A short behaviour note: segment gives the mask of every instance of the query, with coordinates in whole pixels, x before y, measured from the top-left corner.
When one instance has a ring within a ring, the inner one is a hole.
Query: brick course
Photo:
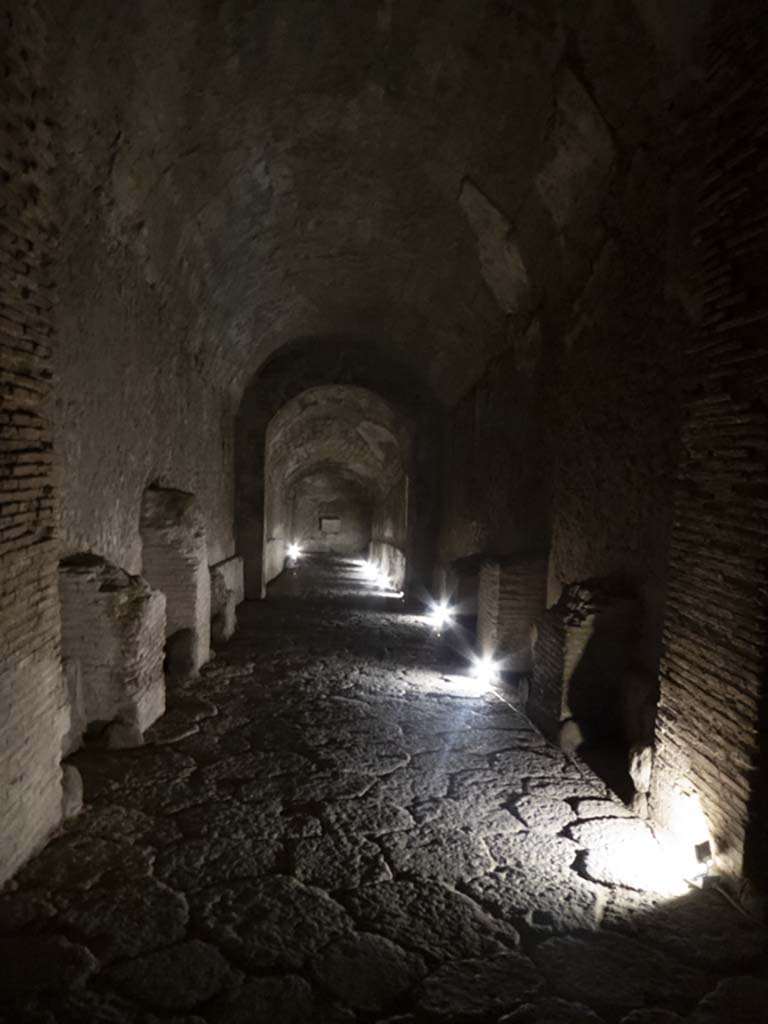
[[[765,298],[768,245],[766,240],[765,125],[768,114],[768,70],[764,58],[768,41],[768,22],[761,4],[722,4],[710,54],[707,109],[703,118],[702,187],[698,200],[694,240],[701,318],[687,346],[688,388],[674,516],[668,606],[665,623],[652,806],[655,817],[675,828],[674,793],[688,788],[699,796],[716,843],[720,869],[738,876],[744,869],[754,882],[765,884],[765,795],[756,789],[760,747],[760,709],[765,700],[765,674],[768,661],[768,536],[766,532],[768,469],[768,305]]]
[[[56,552],[53,540],[55,501],[52,476],[52,440],[49,413],[54,333],[48,277],[52,247],[51,216],[48,202],[51,161],[41,66],[45,56],[45,36],[34,0],[22,6],[0,2],[3,119],[0,125],[0,523],[0,882],[6,879],[61,821],[61,743],[68,719],[59,659],[59,616],[56,589]]]

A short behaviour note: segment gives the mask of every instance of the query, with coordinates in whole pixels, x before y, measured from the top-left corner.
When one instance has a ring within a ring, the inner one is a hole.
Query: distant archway
[[[336,417],[327,415],[331,407],[312,401],[318,422],[327,421],[306,450],[303,462],[288,465],[282,482],[293,485],[313,466],[326,473],[332,466],[352,474],[368,492],[373,509],[378,501],[382,542],[396,546],[395,540],[402,539],[403,560],[408,566],[402,583],[409,589],[427,583],[433,567],[439,461],[441,410],[424,385],[371,347],[345,338],[305,339],[286,346],[254,376],[244,394],[238,413],[236,435],[236,525],[239,550],[244,559],[247,598],[261,598],[281,559],[281,545],[286,538],[268,536],[264,527],[275,520],[276,508],[266,513],[265,500],[275,500],[275,488],[267,489],[268,431],[284,430],[291,417],[291,403],[302,395],[331,400],[336,393]],[[376,467],[375,450],[394,444],[401,451],[399,472],[389,476]],[[342,400],[366,392],[371,428],[351,429],[366,421],[358,402]],[[406,495],[411,514],[398,518],[397,509],[403,509]],[[328,420],[348,425],[335,431]],[[392,491],[397,483],[400,497]],[[389,496],[391,507],[381,497]],[[347,452],[340,460],[340,448]]]

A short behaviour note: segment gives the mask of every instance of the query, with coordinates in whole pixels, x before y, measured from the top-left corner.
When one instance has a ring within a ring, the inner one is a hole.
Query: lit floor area
[[[353,561],[309,559],[282,576],[266,602],[241,607],[239,632],[194,681],[170,689],[168,712],[137,751],[86,750],[73,757],[85,780],[86,810],[19,874],[0,899],[0,1018],[5,1024],[168,1021],[210,1024],[473,1021],[559,1024],[765,1022],[768,1005],[761,937],[755,926],[717,891],[692,890],[675,873],[645,823],[632,817],[586,767],[545,742],[521,714],[466,676],[462,657],[396,598],[380,595]]]

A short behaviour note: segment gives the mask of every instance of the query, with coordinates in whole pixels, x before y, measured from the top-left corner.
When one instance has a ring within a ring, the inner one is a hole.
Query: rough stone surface
[[[216,947],[195,939],[110,967],[105,973],[105,977],[116,989],[141,1002],[161,1010],[176,1011],[188,1010],[216,995],[226,983],[232,970]]]
[[[0,1020],[20,1024],[253,1024],[368,1024],[389,1017],[411,1024],[511,1018],[553,1024],[617,1021],[633,1008],[706,1013],[700,1024],[709,1024],[723,1001],[745,1002],[763,967],[760,932],[712,891],[674,899],[587,877],[584,863],[593,846],[607,864],[626,853],[626,830],[638,825],[581,764],[545,742],[519,712],[473,687],[447,642],[395,600],[371,595],[361,570],[352,562],[311,560],[274,586],[265,604],[242,606],[240,631],[194,681],[169,685],[169,716],[198,730],[179,740],[162,734],[159,723],[139,750],[82,749],[70,758],[84,780],[85,809],[0,892],[0,942],[5,970],[0,988]],[[736,974],[746,977],[708,1003],[699,999]]]
[[[640,1007],[656,1002],[662,1008],[690,1008],[711,986],[711,979],[701,971],[671,960],[666,954],[622,936],[602,933],[589,936],[556,938],[545,941],[534,952],[535,961],[557,993],[564,998],[593,1004],[598,1009],[613,1013]]]
[[[69,557],[60,564],[59,579],[62,625],[62,655],[66,662],[71,722],[65,749],[70,752],[79,746],[86,729],[92,723],[110,723],[106,743],[115,749],[141,745],[143,732],[165,711],[165,685],[163,666],[166,619],[166,600],[163,594],[151,588],[145,580],[131,576],[97,556],[87,554]]]
[[[712,993],[705,997],[689,1019],[691,1024],[715,1024],[725,1020],[730,1024],[761,1024],[765,1019],[768,1002],[768,984],[765,980],[747,976],[740,976],[723,980]]]
[[[545,984],[531,960],[516,953],[507,953],[476,960],[458,960],[442,966],[425,981],[419,1007],[434,1017],[443,1020],[487,1018],[491,1013],[501,1013],[536,994]]]
[[[585,1005],[556,998],[548,998],[532,1003],[527,1003],[500,1019],[498,1024],[601,1024],[601,1019]]]
[[[312,971],[321,984],[351,1007],[366,1011],[379,1011],[399,1002],[403,997],[426,973],[426,967],[421,957],[406,952],[386,938],[362,932],[351,936],[338,939],[329,944],[313,962]]]

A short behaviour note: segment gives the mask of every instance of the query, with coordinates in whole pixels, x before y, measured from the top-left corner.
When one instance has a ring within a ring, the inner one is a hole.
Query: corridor
[[[71,758],[85,780],[85,811],[22,869],[0,899],[3,962],[14,969],[0,973],[1,1024],[141,1024],[172,1020],[177,1024],[334,1024],[338,1022],[505,1022],[553,1024],[755,1022],[768,1004],[758,931],[717,892],[694,889],[670,875],[648,825],[633,817],[584,766],[545,741],[524,716],[469,677],[459,641],[438,635],[398,597],[378,592],[354,559],[317,556],[301,560],[272,584],[267,601],[242,606],[239,630],[195,679],[169,685],[167,713],[149,730],[138,750],[112,751],[88,745]]]

